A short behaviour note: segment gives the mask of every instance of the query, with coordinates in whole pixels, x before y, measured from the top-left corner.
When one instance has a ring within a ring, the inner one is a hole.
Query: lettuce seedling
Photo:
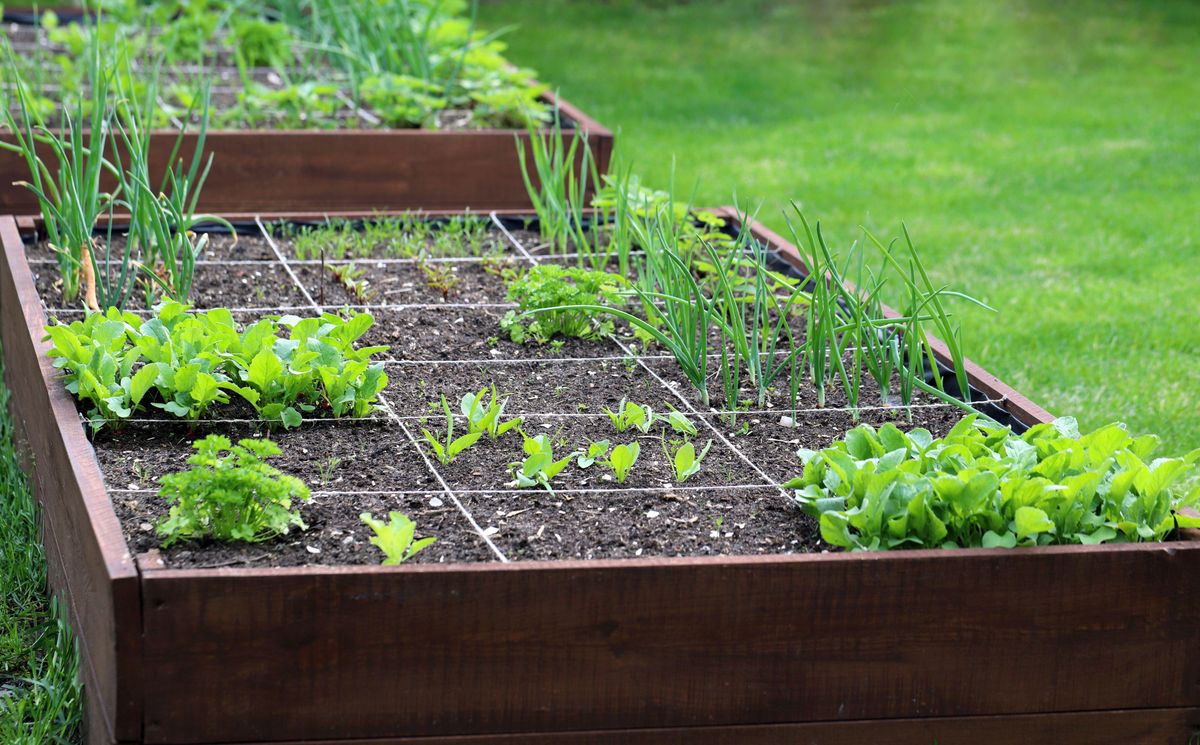
[[[476,443],[484,433],[484,430],[470,432],[456,439],[454,437],[454,416],[444,395],[441,395],[441,407],[444,412],[446,420],[446,435],[444,444],[426,429],[422,428],[422,435],[434,450],[438,461],[444,465],[451,463],[456,456]]]
[[[579,454],[577,450],[558,460],[554,460],[550,438],[544,434],[540,434],[535,437],[530,437],[522,431],[524,439],[523,447],[526,457],[521,461],[508,464],[515,479],[507,484],[511,488],[524,488],[540,486],[553,493],[550,482]]]
[[[648,432],[657,418],[649,406],[642,406],[622,398],[616,412],[604,406],[602,410],[609,417],[618,433],[623,433],[632,427],[644,433]]]
[[[496,387],[492,385],[489,397],[487,388],[482,389],[477,393],[469,393],[464,395],[460,403],[460,409],[468,421],[471,432],[486,432],[493,440],[522,424],[524,418],[518,417],[502,422],[503,413],[509,399],[507,396],[502,398],[497,394]]]
[[[1120,424],[1111,424],[1085,436],[1071,417],[1036,425],[1020,436],[999,425],[979,422],[973,414],[960,421],[944,438],[935,439],[923,428],[904,433],[889,423],[878,430],[864,425],[849,431],[843,439],[818,452],[800,451],[805,473],[784,486],[797,489],[797,500],[805,511],[819,519],[822,538],[831,544],[857,550],[921,547],[1001,547],[1161,540],[1177,528],[1200,527],[1200,519],[1182,511],[1200,503],[1200,486],[1183,487],[1200,458],[1200,449],[1182,457],[1147,460],[1159,441],[1154,436],[1131,437]]]
[[[165,547],[182,540],[211,537],[216,540],[253,542],[267,540],[287,533],[292,526],[307,529],[298,512],[291,511],[293,500],[307,501],[310,497],[309,489],[297,478],[283,474],[265,462],[267,458],[280,455],[281,449],[271,440],[246,438],[233,445],[225,436],[211,435],[192,444],[198,452],[187,460],[194,468],[162,477],[159,495],[171,503],[169,514],[158,523],[157,530]]]
[[[676,479],[680,484],[699,471],[702,463],[714,442],[710,439],[698,455],[691,440],[686,440],[672,453],[667,444],[663,441],[663,448],[673,465]]]
[[[389,566],[398,565],[410,559],[419,552],[436,541],[436,537],[429,537],[414,541],[416,524],[405,515],[397,511],[390,511],[388,523],[376,519],[369,513],[360,513],[360,520],[372,529],[376,535],[368,539],[386,555],[382,565]]]
[[[620,444],[614,447],[610,455],[605,458],[602,458],[598,461],[612,470],[617,481],[624,484],[640,453],[640,444],[636,440],[626,444]]]

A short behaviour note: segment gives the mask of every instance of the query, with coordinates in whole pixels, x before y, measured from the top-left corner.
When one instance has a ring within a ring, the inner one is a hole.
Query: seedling
[[[444,444],[426,429],[422,428],[422,434],[434,451],[438,461],[444,465],[451,463],[455,457],[476,443],[484,433],[484,430],[474,431],[455,439],[454,434],[454,416],[444,394],[441,398],[441,407],[444,412],[446,421],[446,434]]]
[[[327,485],[332,479],[333,471],[339,467],[342,461],[339,457],[332,456],[318,462],[318,470],[322,485]]]
[[[640,444],[636,440],[626,444],[620,444],[614,447],[610,455],[605,458],[600,458],[599,462],[612,470],[618,483],[624,484],[640,453]]]
[[[577,460],[577,464],[579,468],[584,469],[588,468],[606,455],[610,447],[610,443],[607,439],[598,441],[592,442],[584,453],[580,454]]]
[[[710,439],[701,451],[697,454],[694,444],[690,440],[686,440],[672,453],[664,440],[663,445],[664,451],[673,464],[676,479],[679,483],[683,483],[691,476],[696,474],[700,469],[701,464],[714,442]]]
[[[522,431],[524,439],[523,448],[526,455],[523,461],[508,464],[515,479],[507,485],[511,488],[526,488],[540,485],[553,494],[551,482],[579,452],[572,452],[557,461],[553,459],[553,448],[548,435],[541,434],[531,438]]]
[[[364,277],[366,270],[362,267],[351,264],[343,265],[329,265],[329,271],[348,292],[362,304],[366,304],[377,294],[369,288],[369,281]]]
[[[518,417],[502,422],[503,413],[509,399],[507,396],[502,398],[497,394],[494,384],[489,392],[487,388],[482,389],[477,393],[469,393],[464,395],[460,403],[460,409],[469,422],[470,432],[487,433],[493,440],[522,424],[524,418]]]
[[[287,533],[291,527],[308,528],[297,513],[290,510],[294,500],[309,500],[310,490],[297,478],[286,475],[265,463],[266,459],[281,454],[280,448],[271,440],[248,438],[233,446],[227,437],[211,435],[192,444],[198,452],[187,460],[194,468],[163,476],[159,495],[171,503],[169,514],[158,523],[157,529],[165,547],[182,540],[210,537],[216,540],[253,542],[266,540]]]
[[[414,541],[416,523],[398,511],[390,511],[387,523],[373,517],[370,513],[360,513],[360,520],[372,529],[376,535],[370,538],[370,542],[380,549],[386,555],[382,565],[389,566],[399,565],[410,559],[422,550],[436,541],[436,537],[429,537]]]
[[[443,300],[447,300],[450,293],[458,283],[459,279],[449,264],[432,262],[423,257],[418,260],[418,265],[428,286],[441,294]]]
[[[602,407],[602,411],[609,417],[618,433],[623,433],[632,427],[643,433],[647,433],[657,418],[649,406],[642,406],[622,398],[616,412],[606,407]]]
[[[671,409],[671,413],[667,416],[666,420],[676,433],[690,437],[695,437],[698,433],[696,426],[686,415],[676,409],[668,403],[667,406]]]

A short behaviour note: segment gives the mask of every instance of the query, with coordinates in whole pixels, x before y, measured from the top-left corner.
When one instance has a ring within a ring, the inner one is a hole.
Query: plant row
[[[87,53],[97,45],[107,57],[133,60],[126,84],[140,96],[149,87],[160,87],[162,95],[153,117],[155,126],[169,126],[186,119],[196,105],[206,68],[229,65],[237,69],[235,94],[224,97],[212,116],[214,125],[224,128],[293,128],[469,126],[475,128],[522,126],[527,119],[548,120],[551,113],[539,97],[544,88],[530,82],[534,72],[513,67],[503,56],[504,43],[475,27],[475,5],[464,0],[289,0],[285,2],[122,0],[106,3],[82,20],[63,23],[50,11],[40,15],[42,45],[13,60],[10,72],[28,81],[38,113],[48,121],[60,122],[66,112],[61,106],[73,96],[88,101]],[[158,85],[159,70],[165,66],[169,79]]]

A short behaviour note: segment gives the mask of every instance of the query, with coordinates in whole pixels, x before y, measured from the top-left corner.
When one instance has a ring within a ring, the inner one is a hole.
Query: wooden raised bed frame
[[[89,743],[294,743],[351,745],[548,743],[991,743],[1036,742],[1107,744],[1184,742],[1200,721],[1200,535],[1165,544],[751,557],[726,557],[336,568],[171,570],[129,552],[72,399],[55,377],[41,337],[45,321],[14,218],[0,218],[0,333],[18,433],[27,441],[44,521],[51,580],[80,636]],[[1026,424],[1050,416],[974,364],[971,382]],[[801,259],[781,238],[756,225],[755,232],[799,267]]]
[[[246,204],[257,204],[262,212],[307,212],[319,214],[361,211],[531,209],[515,147],[518,136],[528,145],[528,132],[509,129],[446,131],[413,129],[338,130],[221,130],[208,132],[204,149],[215,157],[197,209],[202,212],[224,214],[240,212]],[[27,167],[19,154],[0,150],[0,214],[34,214],[40,209],[32,192],[11,182],[28,178]],[[587,133],[587,142],[600,172],[606,172],[614,145],[613,133],[571,104],[549,92],[541,97],[576,128]],[[155,131],[151,143],[151,172],[165,172],[168,158],[178,136],[174,131]],[[186,160],[195,149],[196,136],[188,133],[180,153]],[[0,133],[0,139],[12,143],[11,135]],[[570,138],[575,129],[564,129],[563,137]],[[53,159],[48,149],[42,157]]]

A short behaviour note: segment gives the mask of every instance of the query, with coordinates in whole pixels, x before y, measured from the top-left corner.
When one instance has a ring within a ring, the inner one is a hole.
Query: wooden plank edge
[[[969,743],[973,745],[1007,745],[1019,741],[1055,743],[1059,745],[1123,745],[1177,742],[1182,745],[1200,724],[1200,709],[1170,708],[1055,713],[909,719],[856,720],[839,722],[548,732],[432,737],[281,741],[270,745],[675,745],[773,745],[777,743],[820,743],[824,745],[885,745],[945,743]],[[222,745],[267,745],[241,741]]]
[[[55,430],[70,458],[73,480],[77,484],[101,554],[116,616],[113,620],[115,634],[116,686],[113,712],[101,709],[108,731],[117,739],[140,738],[142,722],[141,709],[141,642],[142,638],[141,601],[141,578],[106,490],[99,464],[76,410],[74,401],[57,379],[57,373],[46,353],[50,345],[42,339],[42,330],[47,323],[25,254],[17,219],[0,216],[0,247],[15,290],[14,304],[3,306],[3,313],[20,313],[38,356],[38,367],[51,404],[51,416]],[[63,581],[60,590],[68,596],[70,613],[74,616],[77,639],[83,639],[80,613],[62,557],[66,555],[57,535],[52,535]],[[98,674],[84,645],[80,644],[85,669],[94,686],[98,685]]]

